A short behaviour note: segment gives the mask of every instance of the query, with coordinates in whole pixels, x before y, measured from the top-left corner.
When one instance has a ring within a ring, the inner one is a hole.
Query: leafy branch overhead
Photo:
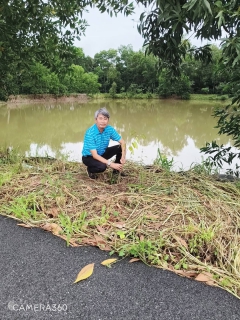
[[[24,0],[11,0],[13,1],[2,0],[0,6],[0,67],[1,71],[7,70],[8,65],[13,58],[15,62],[18,57],[19,64],[24,59],[25,63],[25,67],[37,57],[43,62],[51,65],[54,61],[54,55],[57,51],[63,61],[71,54],[68,47],[72,46],[75,39],[79,39],[84,33],[88,22],[83,18],[85,12],[95,6],[102,12],[108,12],[110,15],[120,13],[127,15],[132,13],[134,7],[125,1],[112,1],[108,0],[82,1],[71,0],[67,1],[61,0],[53,0],[43,1],[35,0],[28,2]]]
[[[221,40],[222,52],[221,61],[228,70],[231,75],[229,83],[233,90],[232,104],[221,110],[215,110],[213,115],[219,119],[217,126],[219,129],[219,134],[227,134],[233,139],[235,147],[239,148],[240,144],[240,126],[239,128],[240,118],[239,106],[240,98],[240,75],[239,71],[240,63],[240,35],[239,30],[240,18],[239,2],[222,0],[214,1],[203,0],[203,1],[192,0],[188,1],[174,0],[166,0],[156,1],[151,0],[147,1],[136,1],[145,5],[147,11],[141,14],[138,30],[144,36],[144,43],[147,47],[147,51],[152,53],[162,59],[174,74],[180,74],[182,63],[187,53],[191,53],[196,58],[206,62],[211,62],[211,52],[208,45],[198,48],[192,48],[187,45],[187,40],[183,40],[185,35],[189,39],[193,36],[202,40],[212,41],[213,40]],[[206,147],[200,150],[208,154],[216,153],[210,159],[214,165],[216,161],[221,168],[223,162],[232,164],[233,159],[240,158],[238,153],[227,147],[217,145],[213,142],[212,144],[207,143]],[[239,167],[237,163],[235,174],[239,175]]]
[[[223,49],[223,59],[229,65],[236,64],[239,60],[239,18],[240,14],[239,9],[239,5],[237,1],[200,1],[194,0],[188,1],[174,0],[170,0],[153,1],[155,0],[143,1],[136,2],[144,4],[147,10],[141,14],[138,30],[144,37],[144,44],[148,47],[148,51],[164,59],[174,68],[174,63],[178,68],[182,60],[189,48],[183,39],[187,34],[186,38],[189,39],[193,36],[200,39],[209,41],[222,39],[223,35],[225,37],[222,41]],[[192,50],[202,60],[208,61],[211,59],[208,45]]]
[[[9,78],[14,77],[9,70],[19,70],[14,76],[18,79],[22,72],[30,68],[38,62],[58,73],[63,69],[67,69],[73,64],[74,56],[73,44],[75,39],[79,39],[86,29],[88,23],[84,19],[84,13],[94,7],[101,12],[107,12],[110,16],[120,14],[131,15],[138,4],[145,8],[139,18],[138,30],[143,37],[143,44],[146,49],[146,53],[151,53],[160,60],[160,66],[163,71],[168,70],[172,71],[173,78],[181,79],[182,88],[190,88],[190,83],[184,75],[184,61],[191,56],[202,62],[209,63],[213,60],[211,47],[207,44],[197,48],[190,45],[190,41],[193,37],[206,41],[221,40],[221,58],[219,63],[223,65],[228,78],[228,87],[232,93],[232,106],[221,110],[216,110],[213,115],[218,118],[219,134],[226,134],[233,139],[235,147],[239,148],[239,142],[240,130],[238,124],[240,120],[239,106],[240,100],[240,19],[239,1],[221,0],[212,1],[208,0],[137,0],[133,1],[125,0],[87,0],[83,1],[75,0],[53,0],[43,1],[35,0],[28,2],[24,0],[2,0],[0,7],[0,90],[5,91],[2,95],[6,99],[8,93],[6,89]],[[107,79],[107,84],[111,88],[110,93],[114,98],[118,86],[115,85],[118,73],[116,68],[109,69],[106,76],[103,70],[97,68],[99,76]],[[217,158],[230,164],[233,159],[238,157],[235,151],[229,150],[225,147],[217,146],[214,162]],[[165,95],[166,91],[164,76],[160,81],[161,93]],[[209,144],[201,150],[207,154],[215,148]],[[13,93],[17,94],[18,90],[14,88]],[[75,71],[84,74],[80,69]],[[134,83],[131,83],[132,89],[134,89]],[[63,93],[63,88],[58,93]],[[145,77],[142,73],[141,79]],[[92,82],[97,83],[94,78]],[[225,154],[225,159],[221,156]]]

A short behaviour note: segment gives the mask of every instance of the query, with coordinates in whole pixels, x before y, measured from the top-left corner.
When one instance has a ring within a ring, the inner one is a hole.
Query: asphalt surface
[[[55,319],[100,320],[118,320],[122,319],[131,320],[135,319],[142,320],[154,319],[175,320],[240,320],[240,300],[227,292],[218,288],[208,286],[202,283],[181,277],[171,272],[147,266],[140,262],[130,263],[125,259],[115,264],[110,268],[102,266],[100,262],[109,257],[108,253],[92,247],[67,247],[65,241],[47,232],[37,228],[29,229],[18,226],[15,220],[0,216],[0,320],[18,320],[22,319],[41,320]],[[95,263],[94,271],[91,277],[78,283],[72,284],[81,268],[90,263]]]

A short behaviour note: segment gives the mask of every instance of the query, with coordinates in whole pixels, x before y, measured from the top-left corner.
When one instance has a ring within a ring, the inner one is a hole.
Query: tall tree
[[[110,88],[112,83],[117,77],[117,73],[115,68],[116,64],[117,54],[117,50],[113,49],[108,49],[110,50],[104,50],[94,55],[94,73],[98,75],[102,88],[101,87],[102,92],[108,92]]]
[[[194,33],[196,37],[207,41],[222,39],[222,55],[221,60],[229,71],[233,73],[234,77],[230,80],[231,84],[234,89],[234,96],[232,100],[232,104],[221,110],[216,110],[214,115],[219,118],[218,122],[219,134],[226,134],[233,138],[235,148],[240,148],[240,74],[233,72],[240,67],[240,13],[238,0],[218,0],[210,1],[206,0],[202,1],[192,0],[149,0],[145,1],[141,0],[137,0],[137,3],[142,3],[148,10],[142,13],[140,17],[139,31],[145,39],[144,43],[147,47],[148,52],[160,57],[167,66],[172,69],[175,74],[179,73],[181,64],[187,53],[191,53],[195,58],[205,61],[211,61],[211,47],[207,45],[197,48],[190,48],[186,45],[186,41],[182,41],[184,34]],[[206,148],[202,148],[203,152],[214,154],[212,157],[213,162],[217,162],[221,166],[223,161],[231,164],[234,158],[240,159],[240,152],[231,151],[230,147],[219,146],[214,142],[211,144],[207,144]],[[239,174],[237,164],[235,173]]]
[[[0,6],[0,68],[1,72],[0,83],[0,87],[4,91],[6,87],[9,67],[13,63],[23,64],[26,69],[36,59],[45,66],[54,66],[54,57],[56,53],[61,57],[62,65],[66,59],[69,60],[70,49],[75,39],[80,37],[85,30],[86,22],[82,17],[85,10],[94,6],[98,8],[102,13],[106,11],[111,15],[114,13],[122,12],[127,15],[133,12],[133,6],[124,0],[117,1],[107,0],[97,0],[93,1],[87,0],[82,1],[78,0],[48,0],[44,1],[40,0],[33,0],[29,1],[25,0],[2,0]],[[71,65],[72,61],[68,61],[68,66]],[[4,92],[7,98],[8,92]]]

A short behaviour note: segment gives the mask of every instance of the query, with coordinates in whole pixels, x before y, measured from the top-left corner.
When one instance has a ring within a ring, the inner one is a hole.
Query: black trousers
[[[95,159],[91,156],[83,156],[82,158],[82,162],[86,165],[91,173],[98,173],[106,171],[107,165]],[[114,145],[116,146],[108,147],[106,150],[103,155],[101,155],[103,158],[108,159],[116,155],[116,158],[115,163],[120,163],[120,160],[122,156],[122,150],[121,145]]]

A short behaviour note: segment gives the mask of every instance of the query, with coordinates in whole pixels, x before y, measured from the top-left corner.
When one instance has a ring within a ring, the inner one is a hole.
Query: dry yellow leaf
[[[115,258],[111,259],[104,260],[103,262],[100,263],[105,266],[106,266],[111,264],[117,261],[117,259]]]
[[[140,261],[140,259],[138,258],[133,258],[128,262],[130,263],[137,262],[135,261]]]
[[[205,282],[212,281],[212,274],[205,272],[207,273],[202,273],[198,274],[198,276],[194,279],[201,282]]]
[[[89,264],[82,268],[77,277],[75,281],[73,282],[76,283],[82,280],[86,279],[92,275],[94,267],[94,263],[90,264]]]
[[[57,235],[62,232],[62,229],[58,224],[54,223],[46,223],[40,227],[43,227],[41,228],[47,231],[49,231],[56,235]]]
[[[27,228],[32,228],[32,226],[22,223],[20,223],[16,225]]]

